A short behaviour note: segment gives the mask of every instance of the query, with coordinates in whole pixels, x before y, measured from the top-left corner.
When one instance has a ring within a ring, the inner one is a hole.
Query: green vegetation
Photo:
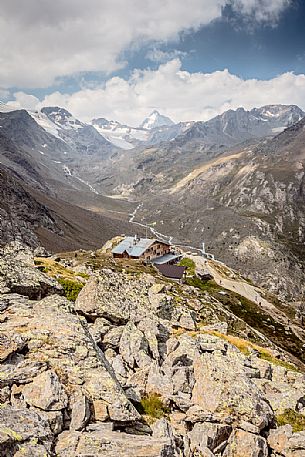
[[[87,280],[87,278],[88,280],[90,276],[86,273],[80,272],[75,273],[76,276],[81,277]]]
[[[207,333],[214,335],[227,341],[231,344],[238,348],[242,353],[248,356],[251,352],[251,350],[255,350],[258,352],[261,359],[265,360],[274,365],[281,366],[288,370],[293,371],[298,371],[298,369],[293,365],[283,360],[276,358],[271,350],[258,345],[248,340],[243,339],[235,336],[230,335],[226,335],[216,331],[210,330],[212,331],[204,331]]]
[[[224,290],[213,280],[207,280],[205,281],[195,276],[186,279],[186,284],[197,288],[204,292],[207,292],[213,295],[214,294],[222,290]]]
[[[75,278],[77,277],[83,278],[85,280],[89,279],[89,275],[87,273],[79,272],[75,272],[74,270],[67,268],[57,261],[61,259],[59,257],[54,260],[50,258],[35,258],[34,262],[38,269],[46,274],[51,277],[56,279],[62,286],[64,291],[64,294],[69,301],[75,301],[84,284],[80,281]]]
[[[302,353],[302,342],[291,330],[286,328],[283,324],[277,321],[269,314],[262,309],[257,304],[234,292],[229,291],[226,295],[217,294],[217,298],[232,312],[237,316],[244,320],[250,326],[266,335],[273,342],[284,350],[288,351],[296,357],[305,360],[304,356]]]
[[[286,327],[281,323],[277,321],[257,304],[237,293],[219,286],[214,280],[202,280],[195,275],[187,277],[186,281],[187,285],[195,287],[201,291],[208,293],[219,301],[226,308],[236,316],[253,328],[264,334],[269,339],[282,349],[289,352],[294,356],[304,362],[305,358],[302,345],[304,344],[291,329]],[[288,369],[294,369],[293,366],[285,362],[274,359],[272,363],[283,366]],[[187,262],[189,261],[192,269],[192,259],[182,259]],[[266,354],[261,355],[271,362]],[[280,308],[279,302],[274,305]]]
[[[195,276],[195,263],[192,259],[185,257],[179,262],[179,266],[183,266],[187,267],[187,274]]]
[[[15,431],[7,427],[6,427],[1,430],[1,431],[6,434],[10,436],[13,440],[18,441],[22,441],[23,439],[22,435],[21,435]]]
[[[160,396],[161,395],[155,394],[157,393],[153,393],[148,396],[147,396],[142,399],[138,408],[139,412],[148,416],[153,419],[157,419],[161,418],[165,416],[170,412],[169,408],[165,405],[164,404]]]
[[[297,412],[292,409],[285,409],[285,410],[282,414],[278,414],[276,417],[277,425],[280,426],[290,424],[292,427],[294,433],[299,432],[305,430],[305,416],[300,413]]]
[[[70,279],[59,278],[58,281],[62,286],[64,290],[64,294],[67,299],[71,301],[75,301],[76,300],[79,293],[82,289],[84,286],[84,284],[77,281],[69,280]]]

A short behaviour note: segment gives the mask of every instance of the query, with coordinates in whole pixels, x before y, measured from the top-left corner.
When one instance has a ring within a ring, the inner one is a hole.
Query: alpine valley
[[[209,120],[174,123],[171,119],[155,110],[136,127],[99,117],[84,123],[60,106],[43,107],[40,111],[18,110],[0,103],[0,457],[298,457],[305,456],[305,173],[305,113],[296,105],[270,105],[247,110],[243,108],[227,111]],[[113,254],[126,235],[136,235],[172,244],[184,273],[183,281],[178,282],[164,276],[152,263]]]

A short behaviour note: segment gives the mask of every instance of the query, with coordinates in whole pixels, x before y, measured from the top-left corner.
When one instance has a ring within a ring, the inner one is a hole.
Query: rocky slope
[[[95,135],[99,136],[94,128],[81,126],[76,140],[68,129],[60,128],[66,132],[65,140],[61,137],[52,135],[36,123],[34,119],[24,110],[0,112],[0,221],[0,245],[11,240],[20,240],[33,247],[43,244],[47,249],[54,251],[98,246],[114,235],[130,231],[128,216],[134,205],[113,200],[98,194],[92,187],[73,172],[73,164],[76,160],[89,160],[100,153],[98,146],[102,147],[106,141],[100,137],[99,142],[93,143],[89,146],[92,130]],[[87,140],[85,152],[80,144]],[[68,114],[62,122],[70,120]],[[75,140],[73,146],[72,136]]]
[[[19,240],[30,246],[35,247],[39,246],[39,241],[35,231],[39,226],[50,232],[58,235],[61,233],[61,229],[48,209],[32,197],[24,188],[21,182],[6,169],[0,165],[0,245],[8,243],[10,241]]]
[[[106,250],[65,254],[53,259],[36,259],[34,268],[32,253],[17,243],[2,248],[0,255],[0,305],[1,309],[0,372],[0,455],[4,457],[76,456],[191,457],[301,457],[305,451],[305,386],[301,351],[299,359],[276,345],[264,332],[264,326],[259,331],[238,316],[237,309],[243,310],[241,295],[232,309],[228,306],[233,297],[224,289],[216,289],[213,282],[205,283],[196,278],[191,267],[189,281],[195,281],[192,285],[182,285],[162,279],[154,269],[133,261],[115,261],[109,257]],[[299,329],[299,344],[304,341],[300,325],[295,321],[292,326]],[[64,294],[75,301],[69,302]],[[272,319],[270,328],[276,323]]]
[[[128,233],[131,229],[131,225],[125,220],[115,217],[117,213],[109,213],[112,217],[107,215],[107,201],[103,203],[106,209],[103,214],[86,210],[57,198],[50,196],[38,189],[28,185],[22,179],[0,164],[0,246],[12,241],[20,241],[33,248],[43,247],[52,252],[82,248],[93,248],[103,243],[115,234]],[[117,204],[118,211],[124,209]]]

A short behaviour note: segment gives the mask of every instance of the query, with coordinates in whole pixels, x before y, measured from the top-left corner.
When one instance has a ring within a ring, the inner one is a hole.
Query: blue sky
[[[206,118],[224,110],[242,105],[248,108],[260,103],[290,103],[301,104],[305,94],[305,2],[301,0],[202,0],[189,0],[188,6],[184,0],[145,0],[87,0],[86,5],[80,0],[41,0],[40,5],[44,4],[44,9],[37,9],[38,0],[28,0],[27,8],[21,9],[19,0],[11,0],[10,4],[4,5],[0,42],[0,63],[4,70],[0,76],[0,95],[2,99],[27,108],[38,107],[42,104],[60,104],[73,111],[78,116],[84,119],[100,115],[135,124],[152,109],[158,109],[177,120]],[[211,91],[219,91],[218,98],[211,97]],[[188,96],[180,94],[185,90]],[[260,94],[265,90],[265,98]]]
[[[232,73],[244,78],[257,78],[261,79],[272,78],[287,71],[292,71],[299,73],[305,73],[305,1],[299,0],[294,2],[281,14],[277,23],[255,23],[252,28],[247,20],[229,7],[224,8],[222,17],[213,21],[209,24],[201,27],[198,31],[185,33],[181,33],[179,41],[166,44],[160,44],[157,48],[167,52],[181,51],[182,55],[183,68],[191,72],[210,72],[227,69]],[[133,68],[143,68],[148,67],[157,68],[158,62],[153,63],[146,57],[149,46],[134,53],[127,53],[128,66],[119,73],[125,78]]]

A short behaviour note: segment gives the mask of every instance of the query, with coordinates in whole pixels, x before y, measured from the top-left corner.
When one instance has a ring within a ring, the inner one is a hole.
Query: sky
[[[206,120],[229,109],[235,109],[241,106],[248,109],[268,104],[296,104],[305,110],[305,0],[85,0],[0,0],[0,99],[16,108],[39,109],[43,106],[63,106],[78,118],[88,122],[95,117],[103,117],[136,126],[155,108],[175,121]]]

